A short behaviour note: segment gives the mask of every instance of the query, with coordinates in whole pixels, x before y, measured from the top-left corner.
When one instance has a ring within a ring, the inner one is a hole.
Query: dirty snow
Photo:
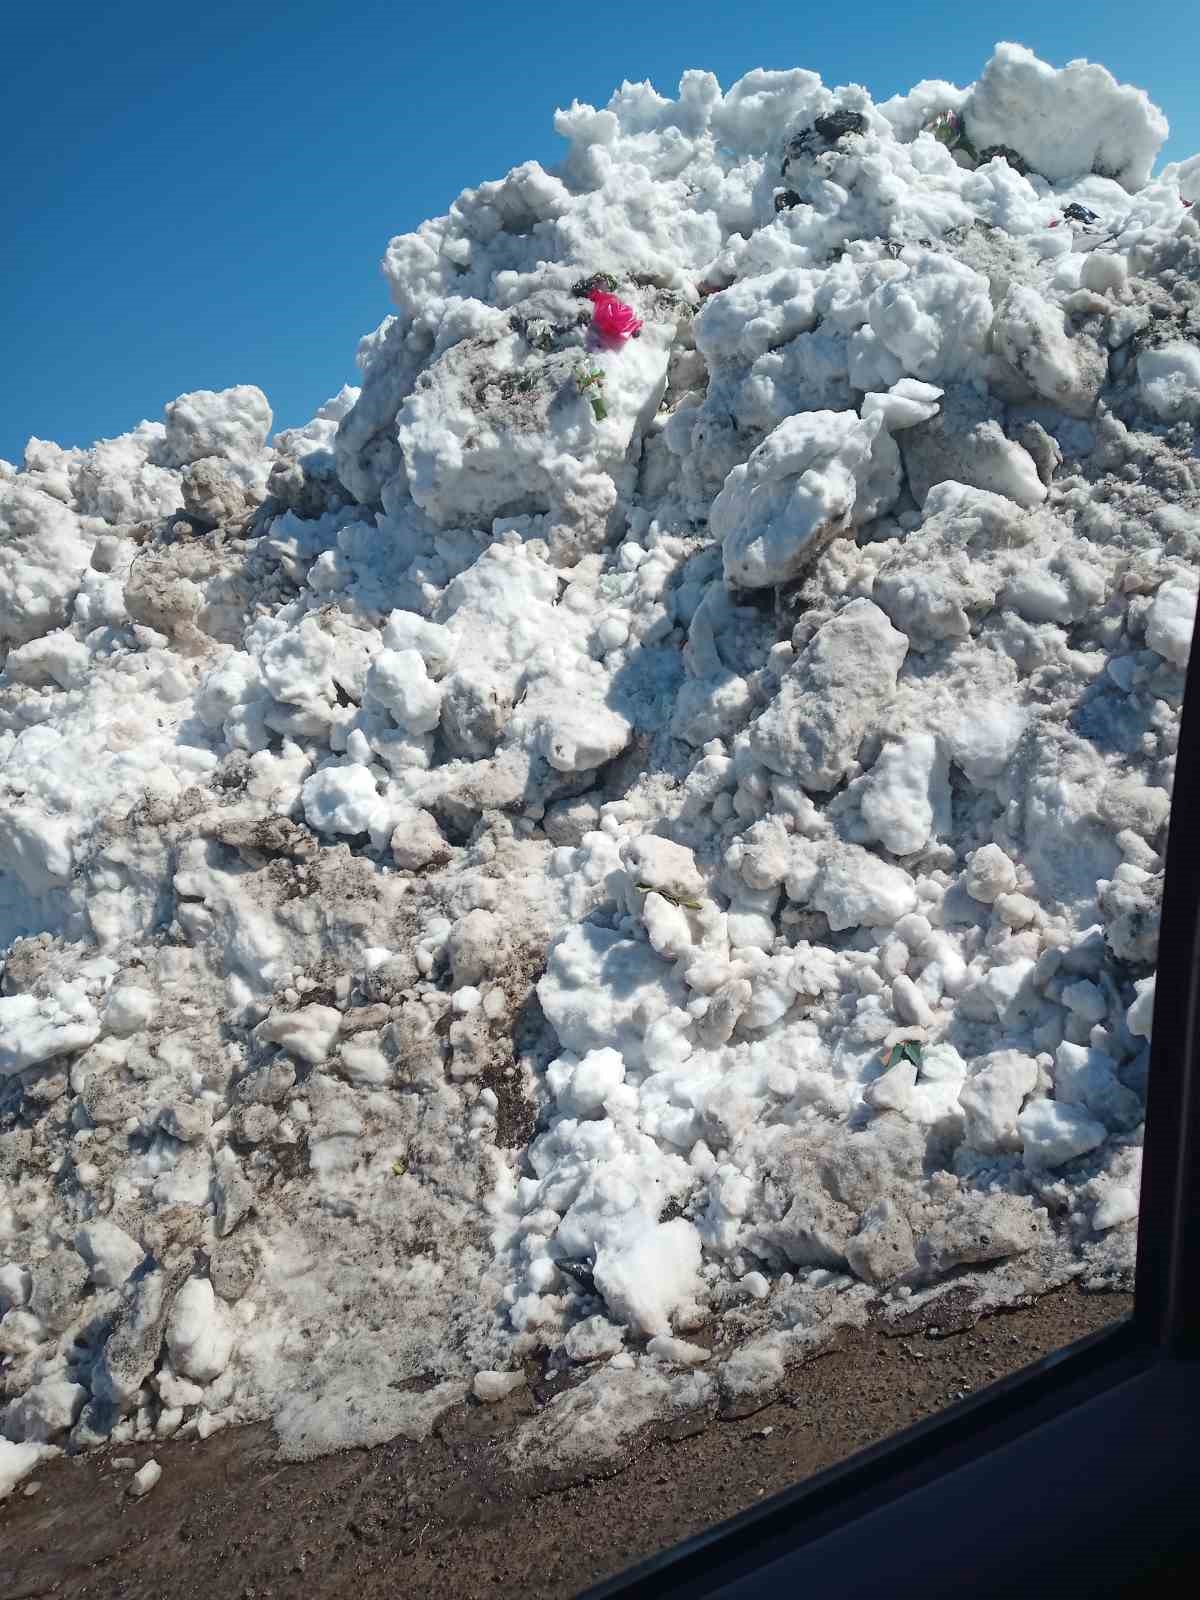
[[[523,1462],[610,1456],[635,1427],[700,1407],[751,1405],[838,1325],[909,1310],[953,1277],[987,1306],[1068,1280],[1126,1284],[1132,1269],[1163,853],[1200,554],[1200,251],[1195,160],[1150,175],[1167,123],[1141,92],[1082,62],[1057,71],[1004,44],[967,91],[932,79],[884,105],[804,71],[752,72],[730,89],[690,71],[672,101],[642,83],[555,114],[567,153],[552,173],[529,161],[388,246],[384,266],[395,309],[359,346],[360,381],[269,444],[270,404],[254,386],[184,395],[128,435],[81,451],[35,439],[0,475],[0,1493],[52,1450],[178,1436],[270,1417],[288,1456],[429,1430],[449,1404],[500,1400],[535,1360],[583,1378],[523,1427],[512,1448]],[[587,287],[607,273],[644,328],[622,346],[591,331]],[[974,156],[920,130],[944,108],[960,110]]]

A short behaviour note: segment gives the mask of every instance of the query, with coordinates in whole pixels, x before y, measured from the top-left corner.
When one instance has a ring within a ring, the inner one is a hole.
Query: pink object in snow
[[[588,295],[594,306],[593,325],[602,336],[621,342],[640,332],[643,324],[636,316],[632,308],[612,294],[593,288]]]

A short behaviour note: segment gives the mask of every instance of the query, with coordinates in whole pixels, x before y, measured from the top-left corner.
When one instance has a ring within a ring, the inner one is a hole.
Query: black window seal
[[[1169,827],[1148,1085],[1133,1315],[1039,1361],[831,1468],[585,1592],[588,1600],[680,1600],[799,1594],[980,1597],[1013,1593],[1016,1584],[1036,1594],[1087,1595],[1173,1591],[1173,1578],[1200,1549],[1200,1022],[1200,651],[1193,647],[1187,672]]]

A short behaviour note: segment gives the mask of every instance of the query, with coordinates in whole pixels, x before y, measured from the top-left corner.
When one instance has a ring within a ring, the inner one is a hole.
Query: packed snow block
[[[1155,986],[1155,977],[1135,981],[1134,988],[1137,996],[1128,1009],[1126,1015],[1127,1024],[1131,1033],[1140,1038],[1150,1039],[1152,1032]]]
[[[924,505],[931,488],[949,479],[1006,496],[1022,506],[1032,507],[1043,503],[1048,492],[1029,453],[1006,436],[989,403],[966,385],[947,390],[940,415],[905,431],[898,441],[910,490],[919,507]]]
[[[1061,612],[1064,621],[1086,604],[1083,587],[1095,590],[1095,576],[1069,569],[1067,579],[1050,570],[1056,561],[1062,562],[1066,530],[1044,512],[1027,513],[1006,497],[948,480],[933,487],[926,497],[923,521],[880,566],[873,589],[875,601],[918,650],[926,651],[943,640],[967,639],[976,620],[993,608],[1007,584],[1025,588],[1012,596],[1013,607],[1034,610],[1041,621],[1047,608]]]
[[[996,313],[992,331],[993,349],[1029,386],[1032,391],[1072,417],[1090,417],[1108,373],[1108,352],[1085,332],[1071,336],[1063,309],[1045,300],[1033,286],[1018,283],[1011,288]]]
[[[256,1027],[254,1036],[265,1043],[274,1043],[306,1064],[317,1065],[326,1059],[341,1026],[341,1013],[335,1008],[319,1004],[310,1004],[288,1012],[274,1012]]]
[[[1017,880],[1016,869],[1011,859],[998,845],[992,843],[982,846],[971,854],[963,878],[963,885],[969,895],[979,902],[990,905],[1000,896],[1015,889]]]
[[[129,1234],[108,1219],[96,1218],[82,1226],[75,1236],[75,1247],[88,1265],[91,1283],[102,1288],[116,1288],[125,1283],[144,1258],[144,1250]]]
[[[593,1273],[596,1288],[617,1320],[648,1336],[670,1334],[672,1315],[682,1306],[693,1303],[700,1288],[701,1240],[693,1224],[680,1216],[665,1223],[649,1222],[633,1229],[627,1238],[598,1249]]]
[[[689,992],[673,969],[665,966],[648,944],[590,923],[569,926],[550,946],[546,972],[537,985],[539,1001],[562,1046],[581,1058],[593,1050],[613,1048],[630,1067],[646,1067],[644,1006],[659,1010],[685,1006]]]
[[[1157,591],[1146,618],[1146,642],[1151,649],[1181,669],[1188,665],[1197,607],[1197,592],[1191,585],[1180,582],[1168,582]]]
[[[120,984],[110,992],[102,1017],[103,1033],[125,1038],[143,1031],[150,1023],[158,1009],[158,1000],[152,991],[134,984]]]
[[[1005,1194],[980,1194],[968,1191],[952,1200],[935,1223],[917,1240],[916,1257],[923,1271],[934,1279],[957,1268],[1010,1258],[1034,1248],[1047,1237],[1046,1213],[1037,1211],[1028,1197]]]
[[[547,1068],[546,1079],[559,1109],[569,1116],[590,1117],[602,1114],[606,1100],[625,1080],[625,1066],[623,1060],[615,1050],[607,1048],[593,1051],[581,1059],[568,1055],[558,1057]]]
[[[68,473],[74,509],[82,515],[98,517],[113,525],[157,520],[178,510],[181,502],[181,484],[177,473],[158,463],[165,431],[163,424],[144,421],[130,433],[98,442],[88,449],[71,453]]]
[[[798,1192],[780,1221],[765,1231],[764,1235],[791,1265],[806,1268],[844,1268],[847,1263],[847,1250],[856,1223],[852,1210],[815,1186],[811,1191]]]
[[[854,409],[854,397],[851,380],[851,342],[846,334],[817,331],[799,334],[780,349],[772,349],[757,358],[736,390],[736,411],[742,426],[769,431],[791,415],[823,409],[845,411]]]
[[[141,1387],[156,1365],[162,1345],[164,1331],[176,1293],[191,1271],[187,1263],[168,1269],[157,1265],[126,1285],[107,1340],[93,1371],[91,1384],[94,1400],[123,1414],[131,1408]]]
[[[430,621],[410,611],[392,610],[382,631],[382,643],[386,650],[396,652],[415,650],[421,655],[428,677],[439,681],[452,667],[458,648],[458,641],[450,630],[438,623]]]
[[[99,1037],[101,1026],[93,1005],[83,992],[71,985],[61,984],[52,995],[40,998],[28,993],[0,997],[0,1077],[16,1074],[57,1056],[76,1052],[91,1044]]]
[[[1105,938],[1114,955],[1120,960],[1143,966],[1152,966],[1157,956],[1163,882],[1163,872],[1153,873],[1130,862],[1122,861],[1115,869],[1111,878],[1100,882],[1100,908],[1105,920]]]
[[[159,450],[161,464],[178,469],[210,456],[245,466],[253,465],[262,454],[272,421],[272,412],[264,393],[255,385],[241,385],[219,392],[201,390],[182,395],[165,407],[165,434]]]
[[[1078,59],[1057,71],[1018,43],[1000,43],[962,106],[968,137],[977,151],[996,144],[1015,148],[1033,170],[1055,183],[1093,173],[1112,178],[1133,193],[1148,183],[1156,155],[1169,133],[1168,121],[1142,90],[1118,83],[1104,67]]]
[[[42,1460],[59,1455],[59,1447],[31,1442],[14,1442],[0,1437],[0,1501],[11,1494],[17,1483],[35,1469]]]
[[[1038,1064],[1033,1058],[1015,1050],[993,1051],[984,1058],[981,1066],[963,1083],[957,1100],[965,1115],[965,1141],[968,1146],[983,1153],[995,1154],[1021,1150],[1021,1140],[1016,1124],[1024,1099],[1035,1089],[1039,1077]]]
[[[76,1250],[60,1245],[32,1265],[31,1274],[32,1282],[29,1309],[45,1328],[57,1333],[64,1331],[76,1317],[79,1309],[79,1300],[88,1281],[88,1268]]]
[[[1135,1093],[1120,1082],[1117,1076],[1117,1062],[1100,1050],[1065,1042],[1055,1051],[1054,1088],[1056,1102],[1082,1107],[1111,1131],[1125,1132],[1134,1129],[1144,1116],[1142,1102]]]
[[[228,473],[223,462],[217,458],[202,458],[188,464],[183,470],[181,484],[184,508],[190,515],[213,525],[230,523],[244,517],[255,502],[244,486]]]
[[[200,1384],[210,1383],[224,1371],[229,1361],[234,1341],[233,1330],[224,1309],[216,1299],[212,1283],[206,1278],[192,1277],[183,1284],[175,1298],[165,1328],[166,1344],[175,1373]]]
[[[33,687],[48,687],[52,685],[65,689],[80,686],[91,666],[92,656],[86,645],[67,630],[57,630],[45,636],[9,650],[4,669],[10,683],[20,683]]]
[[[816,327],[819,318],[818,295],[826,276],[823,271],[804,268],[786,268],[773,272],[746,277],[706,302],[693,319],[692,330],[696,347],[711,367],[719,362],[741,362],[748,365]]]
[[[757,588],[786,583],[800,576],[832,538],[851,529],[859,491],[871,473],[880,422],[861,421],[853,412],[815,411],[787,418],[752,452],[746,464],[734,466],[711,507],[709,529],[722,542],[725,578],[732,587]]]
[[[0,646],[25,643],[64,625],[68,620],[70,604],[88,567],[92,543],[76,515],[54,497],[22,482],[20,476],[0,481]]]
[[[631,897],[632,908],[636,910],[640,900],[639,890],[642,886],[665,893],[669,897],[696,900],[703,898],[708,888],[696,865],[694,853],[691,849],[656,835],[644,834],[622,842],[620,849],[621,859],[634,886]]]
[[[545,672],[532,679],[508,729],[515,740],[543,758],[556,773],[571,774],[589,772],[608,764],[629,745],[633,729],[627,717],[603,702],[603,693],[608,683],[578,656],[562,658],[560,674]]]
[[[17,1442],[47,1443],[60,1438],[73,1427],[87,1398],[87,1390],[80,1384],[61,1378],[45,1378],[28,1389],[0,1412],[0,1427],[8,1438]]]
[[[908,246],[901,252],[900,261],[908,270],[888,279],[872,293],[867,305],[870,326],[882,346],[899,362],[904,375],[939,385],[957,379],[967,380],[980,377],[994,314],[988,280],[969,266],[948,255]]]
[[[0,1317],[11,1309],[23,1307],[28,1303],[32,1288],[32,1276],[29,1269],[15,1262],[10,1261],[0,1265]]]
[[[1097,1232],[1104,1232],[1137,1218],[1140,1207],[1140,1197],[1137,1190],[1125,1185],[1112,1185],[1096,1205],[1091,1218],[1091,1227]]]
[[[937,828],[945,825],[950,817],[950,797],[947,759],[938,739],[930,732],[921,732],[885,743],[864,782],[860,800],[863,827],[868,837],[879,841],[895,856],[911,855],[924,847]]]
[[[910,1274],[916,1263],[913,1234],[909,1221],[892,1200],[882,1197],[866,1210],[860,1219],[858,1231],[847,1243],[845,1248],[846,1260],[852,1271],[862,1280],[877,1286],[886,1286]]]
[[[428,674],[424,658],[418,649],[408,648],[399,650],[381,649],[372,659],[366,682],[366,694],[386,708],[399,727],[409,734],[429,733],[439,725],[443,689]]]
[[[1056,1100],[1040,1099],[1025,1107],[1017,1118],[1017,1130],[1022,1140],[1024,1165],[1028,1170],[1055,1169],[1101,1145],[1107,1136],[1107,1128],[1077,1105],[1063,1104]]]
[[[858,926],[880,927],[890,926],[916,908],[916,890],[912,878],[903,868],[892,865],[858,846],[846,844],[832,846],[823,861],[809,899],[811,906],[824,913],[835,932]]]
[[[305,818],[310,828],[319,833],[358,835],[385,827],[390,816],[387,804],[380,796],[374,775],[367,767],[354,763],[324,767],[305,781],[301,792]]]
[[[228,1148],[218,1153],[213,1182],[215,1210],[214,1223],[218,1238],[226,1238],[255,1206],[256,1192],[254,1185],[246,1176]]]
[[[779,692],[750,727],[750,743],[755,756],[773,771],[811,790],[827,791],[836,787],[855,762],[863,739],[879,726],[883,713],[895,695],[898,676],[909,646],[904,634],[893,628],[884,611],[866,598],[857,598],[823,624],[782,678]]]
[[[534,356],[520,333],[508,332],[509,315],[486,307],[490,332],[454,344],[423,372],[396,416],[396,438],[403,455],[412,499],[439,527],[488,526],[495,517],[522,511],[550,512],[553,520],[574,525],[583,543],[595,549],[603,542],[616,495],[609,475],[619,471],[632,441],[652,420],[665,387],[674,327],[648,321],[639,338],[618,349],[580,349]],[[606,418],[597,420],[575,377],[586,361],[587,371],[600,370]]]
[[[389,845],[396,865],[406,871],[416,872],[428,867],[442,867],[451,859],[452,851],[430,812],[416,807],[397,808],[397,819]]]
[[[278,432],[273,441],[275,456],[267,481],[267,491],[270,497],[291,509],[302,519],[315,520],[347,499],[349,495],[337,477],[336,444],[339,426],[359,399],[361,390],[345,384],[337,395],[326,401],[306,425]]]
[[[731,737],[743,726],[754,704],[753,690],[747,679],[733,672],[722,670],[710,676],[685,678],[676,693],[671,719],[672,735],[698,748],[713,739]]]

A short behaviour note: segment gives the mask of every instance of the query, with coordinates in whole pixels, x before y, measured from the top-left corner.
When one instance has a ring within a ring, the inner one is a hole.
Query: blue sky
[[[973,82],[998,38],[1020,41],[1057,66],[1084,56],[1147,90],[1173,124],[1167,160],[1200,152],[1200,106],[1195,91],[1200,15],[1174,0],[1094,0],[1086,9],[1010,0],[1002,6],[950,6],[925,0],[856,0],[834,7],[787,7],[774,0],[743,0],[737,7],[674,0],[575,7],[535,0],[514,7],[361,1],[342,10],[305,0],[289,5],[208,0],[202,10],[129,0],[107,9],[70,0],[53,12],[21,6],[5,20],[7,80],[0,102],[0,169],[5,292],[0,308],[4,382],[0,408],[0,455],[18,462],[30,434],[78,445],[122,433],[184,391],[252,381],[267,392],[278,428],[299,424],[355,374],[355,346],[390,310],[378,263],[389,238],[445,211],[458,193],[533,157],[550,166],[562,156],[552,111],[576,98],[601,106],[625,77],[673,95],[686,68],[711,69],[725,87],[753,67],[817,69],[828,83],[860,82],[881,99],[927,77]]]

